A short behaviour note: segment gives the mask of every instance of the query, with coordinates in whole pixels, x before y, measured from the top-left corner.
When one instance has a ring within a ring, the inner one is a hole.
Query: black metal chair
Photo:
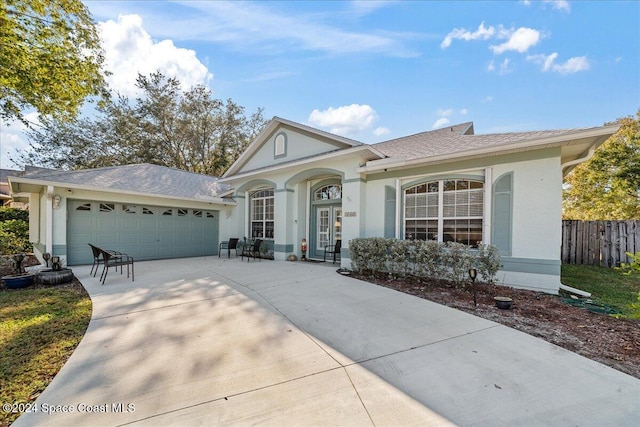
[[[326,245],[324,249],[324,262],[326,262],[326,258],[327,254],[333,254],[333,264],[337,263],[336,262],[336,255],[339,255],[341,251],[341,239],[337,239],[335,245]]]
[[[134,259],[128,255],[120,253],[114,254],[104,250],[101,250],[101,254],[103,259],[103,263],[104,265],[102,274],[100,279],[103,286],[104,284],[108,273],[108,269],[112,267],[121,267],[121,274],[123,274],[122,266],[127,265],[127,279],[129,276],[131,270],[131,277],[134,282]],[[132,266],[130,271],[129,266]]]
[[[238,245],[239,239],[237,238],[230,238],[228,242],[221,242],[219,246],[219,258],[223,249],[226,249],[228,253],[228,258],[230,258],[230,256],[231,250],[235,250],[236,256],[237,258],[238,252]]]
[[[89,243],[88,244],[91,248],[93,256],[93,262],[90,274],[93,274],[94,278],[96,276],[99,265],[104,263],[104,259],[102,257],[102,251],[107,252],[115,257],[123,254],[116,251],[110,250],[104,250]],[[95,267],[95,272],[94,270]]]
[[[246,256],[249,263],[249,258],[261,259],[260,254],[260,248],[262,244],[263,240],[261,239],[257,239],[251,244],[245,244],[242,249],[241,260]]]

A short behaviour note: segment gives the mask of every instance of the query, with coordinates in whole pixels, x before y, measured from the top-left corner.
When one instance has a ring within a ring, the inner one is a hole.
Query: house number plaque
[[[344,217],[356,217],[357,215],[355,211],[348,211],[344,212]]]

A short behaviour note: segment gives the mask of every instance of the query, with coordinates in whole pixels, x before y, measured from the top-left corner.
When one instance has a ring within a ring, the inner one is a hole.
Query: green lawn
[[[80,285],[49,288],[30,288],[18,290],[0,290],[0,403],[24,403],[33,401],[47,386],[69,357],[82,339],[90,320],[92,309],[91,299]],[[0,410],[0,426],[6,426],[20,415]]]
[[[593,301],[615,307],[627,315],[631,314],[630,304],[638,302],[638,294],[640,291],[640,275],[636,274],[632,275],[623,275],[621,271],[616,269],[592,266],[562,264],[562,283],[575,288],[586,291],[591,293]]]

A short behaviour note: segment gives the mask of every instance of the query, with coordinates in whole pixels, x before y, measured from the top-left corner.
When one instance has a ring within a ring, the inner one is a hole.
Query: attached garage
[[[132,204],[78,200],[69,200],[67,204],[68,212],[67,241],[67,261],[69,265],[87,264],[93,262],[89,243],[108,249],[113,249],[129,254],[137,260],[143,260],[199,256],[216,255],[218,248],[218,212],[209,210],[151,206]]]

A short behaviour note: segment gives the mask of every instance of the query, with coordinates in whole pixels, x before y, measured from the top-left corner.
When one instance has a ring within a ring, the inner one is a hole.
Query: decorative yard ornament
[[[302,255],[301,260],[306,260],[306,254],[308,247],[306,238],[303,238],[301,242],[301,249]]]

